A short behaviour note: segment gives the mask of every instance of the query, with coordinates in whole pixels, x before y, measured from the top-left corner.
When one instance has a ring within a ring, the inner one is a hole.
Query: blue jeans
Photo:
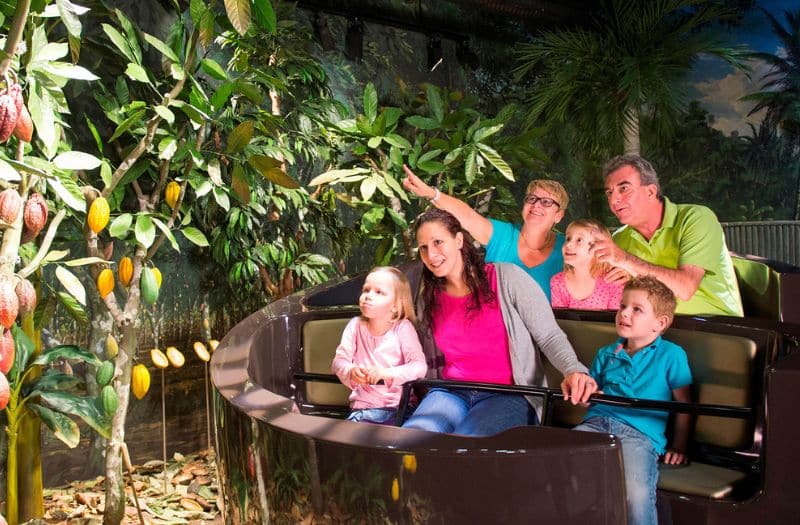
[[[484,436],[496,434],[513,427],[537,423],[536,413],[524,397],[516,394],[501,394],[471,390],[434,388],[429,391],[411,417],[404,423],[403,427],[421,429],[434,432],[451,433],[469,436]]]
[[[574,430],[596,432],[615,435],[621,443],[625,478],[628,520],[628,525],[656,525],[658,521],[656,506],[656,493],[658,478],[658,454],[645,434],[622,422],[608,417],[592,417],[574,428]]]
[[[350,421],[361,422],[384,424],[393,424],[398,410],[395,408],[371,408],[369,409],[360,409],[352,410],[346,419]]]

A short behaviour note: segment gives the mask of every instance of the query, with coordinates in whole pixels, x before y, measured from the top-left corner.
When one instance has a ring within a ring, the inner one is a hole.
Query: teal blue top
[[[550,279],[556,274],[563,270],[563,258],[562,249],[565,239],[563,234],[556,232],[556,239],[551,253],[545,261],[536,266],[528,267],[520,259],[518,249],[519,237],[521,233],[521,226],[494,219],[489,219],[493,227],[491,237],[486,247],[486,262],[503,262],[512,263],[522,268],[537,282],[547,298],[550,302]]]
[[[623,348],[624,338],[619,338],[617,342],[600,349],[595,357],[589,372],[598,384],[598,389],[609,395],[620,396],[631,398],[666,401],[672,400],[672,390],[691,384],[692,378],[685,351],[679,346],[659,336],[649,345],[630,356]],[[658,454],[664,454],[666,446],[665,430],[669,413],[662,411],[625,408],[597,404],[590,407],[584,420],[597,416],[613,418],[638,430],[648,436]]]

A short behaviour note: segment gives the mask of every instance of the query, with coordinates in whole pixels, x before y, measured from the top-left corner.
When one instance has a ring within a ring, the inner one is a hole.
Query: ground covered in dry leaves
[[[219,496],[217,475],[213,451],[204,451],[198,454],[186,455],[177,454],[166,463],[166,484],[163,462],[159,460],[149,461],[143,465],[134,467],[132,487],[129,474],[125,472],[127,503],[124,525],[157,525],[178,524],[201,525],[219,525],[223,523],[221,515],[222,502]],[[73,482],[66,486],[45,490],[45,515],[43,519],[30,521],[27,525],[94,525],[102,523],[102,510],[104,506],[103,476],[92,480]],[[136,498],[141,512],[141,519],[136,504]]]

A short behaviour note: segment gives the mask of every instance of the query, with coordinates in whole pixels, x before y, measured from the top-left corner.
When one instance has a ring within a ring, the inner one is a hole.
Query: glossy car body
[[[332,417],[346,412],[346,406],[315,404],[308,381],[298,380],[308,366],[308,335],[303,327],[340,323],[358,313],[355,303],[364,275],[348,280],[339,279],[274,302],[245,319],[224,338],[212,359],[211,374],[215,389],[215,415],[217,458],[228,523],[296,523],[312,517],[333,522],[448,523],[625,523],[624,483],[617,438],[554,427],[523,427],[485,438],[469,438],[387,426],[353,423]],[[797,269],[784,267],[777,272],[761,262],[751,268],[757,291],[747,318],[680,318],[675,321],[676,334],[691,338],[694,331],[724,341],[726,336],[754,342],[753,368],[748,373],[746,442],[727,448],[709,445],[701,436],[691,458],[742,473],[733,490],[711,497],[672,490],[658,490],[661,517],[671,515],[674,523],[791,523],[800,520],[800,486],[795,479],[800,463],[795,447],[800,440],[800,425],[793,410],[800,391],[800,357],[797,353],[800,326],[785,320],[795,314],[784,300],[799,293]],[[614,328],[612,313],[559,311],[557,317],[574,331]],[[404,268],[414,283],[418,280],[419,264]],[[739,381],[723,370],[708,370],[711,376]],[[738,268],[745,283],[750,262],[744,260]],[[723,418],[705,420],[714,429]]]

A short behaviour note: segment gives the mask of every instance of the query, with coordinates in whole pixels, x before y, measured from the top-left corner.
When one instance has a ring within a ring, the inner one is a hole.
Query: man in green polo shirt
[[[714,213],[705,206],[673,203],[662,194],[656,172],[648,161],[637,155],[626,155],[612,158],[604,168],[605,191],[610,209],[623,225],[613,234],[613,239],[597,235],[591,248],[599,259],[633,276],[650,275],[660,280],[674,292],[678,300],[676,313],[716,315],[743,316],[743,308],[734,271],[721,226]]]

